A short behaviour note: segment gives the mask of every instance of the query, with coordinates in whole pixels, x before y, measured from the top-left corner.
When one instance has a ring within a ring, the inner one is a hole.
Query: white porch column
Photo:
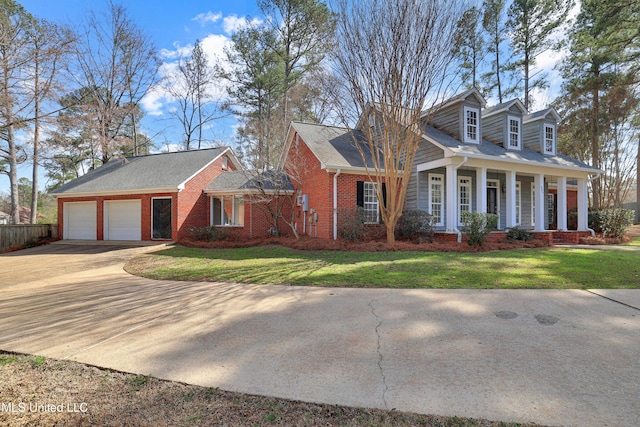
[[[454,164],[446,165],[446,232],[451,233],[458,233],[457,224],[457,171]]]
[[[487,205],[487,168],[477,168],[476,171],[476,211],[480,213],[486,213]]]
[[[567,231],[567,182],[566,177],[562,176],[557,178],[557,231]]]
[[[534,181],[535,193],[534,197],[535,201],[535,232],[541,232],[545,230],[545,211],[544,188],[544,175],[540,174],[534,177]]]
[[[516,224],[516,175],[515,171],[505,171],[506,179],[506,229],[513,228]]]
[[[581,178],[577,180],[578,189],[577,187],[577,215],[578,213],[577,230],[580,231],[588,231],[588,198],[587,179]]]

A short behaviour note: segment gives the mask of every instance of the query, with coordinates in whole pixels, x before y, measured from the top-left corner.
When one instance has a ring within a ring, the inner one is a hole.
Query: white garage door
[[[141,200],[127,200],[125,201],[105,201],[104,212],[104,240],[141,240]]]
[[[64,204],[64,209],[63,213],[64,217],[64,239],[97,240],[96,209],[96,202],[70,202]]]

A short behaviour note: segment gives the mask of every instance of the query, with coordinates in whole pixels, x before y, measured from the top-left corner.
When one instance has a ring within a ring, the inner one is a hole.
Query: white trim
[[[515,221],[514,223],[516,227],[522,225],[522,185],[521,181],[516,181],[515,190]]]
[[[463,141],[466,143],[470,143],[479,144],[480,140],[480,109],[466,106],[463,109]],[[467,113],[475,113],[475,125],[470,125],[467,121]],[[475,127],[475,138],[469,137],[468,128],[472,126]]]
[[[530,183],[531,191],[530,195],[531,199],[530,207],[531,219],[531,226],[535,228],[536,223],[535,218],[536,217],[535,190],[536,186],[535,185],[535,181]]]
[[[174,217],[173,210],[173,197],[169,196],[160,196],[151,198],[150,215],[150,240],[171,240],[173,237],[173,221]],[[172,236],[168,239],[164,238],[154,238],[153,235],[154,220],[153,215],[153,208],[154,210],[153,204],[154,200],[163,200],[167,199],[171,201],[171,232]]]
[[[524,105],[519,99],[516,99],[503,104],[502,108],[491,111],[487,113],[483,112],[482,116],[483,118],[492,116],[510,110],[512,106],[516,105],[523,115],[528,113]]]
[[[522,121],[520,117],[516,116],[508,115],[507,120],[506,149],[511,150],[518,150],[518,151],[522,149]],[[511,131],[511,123],[512,121],[517,123],[518,128],[517,135],[517,146],[511,145],[511,136],[515,133]]]
[[[377,182],[367,181],[363,181],[363,208],[365,215],[365,224],[378,224],[380,221],[380,207],[377,195]],[[367,217],[367,205],[371,206],[375,205],[375,221],[366,221]],[[369,184],[372,188],[368,190],[373,193],[373,198],[374,202],[366,202],[366,196],[367,190],[366,188]]]
[[[543,126],[542,139],[543,149],[543,153],[549,155],[556,155],[557,139],[556,126],[552,124],[544,123]],[[547,128],[550,128],[552,131],[552,149],[547,151]]]
[[[79,192],[75,193],[51,193],[50,195],[60,199],[86,197],[107,196],[130,195],[146,194],[165,193],[178,193],[181,189],[177,187],[165,187],[163,188],[138,189],[111,191],[87,192],[83,193]]]
[[[444,226],[444,214],[445,202],[444,198],[445,192],[445,180],[443,174],[428,173],[428,212],[433,216],[433,204],[434,206],[433,198],[432,183],[432,179],[435,178],[439,179],[440,189],[440,202],[435,204],[440,206],[440,221],[435,223],[434,222],[434,226]]]
[[[466,211],[471,213],[473,204],[472,199],[472,176],[458,176],[457,194],[457,198],[458,224],[461,225],[463,224],[462,217],[463,207],[468,207],[467,208]],[[467,199],[468,203],[463,206],[462,201],[461,192],[463,187],[466,187],[467,195]],[[467,181],[464,185],[463,181]]]
[[[188,182],[199,174],[220,158],[228,153],[235,158],[235,156],[229,147],[227,148],[197,171],[190,176],[177,186],[179,190],[183,190]],[[238,162],[233,162],[238,170],[242,165]]]
[[[221,227],[244,227],[244,208],[245,202],[243,194],[222,194],[221,197],[215,196],[210,196],[210,220],[209,224],[212,226]],[[224,201],[225,197],[232,197],[232,203],[231,218],[235,220],[236,214],[236,205],[235,201],[236,197],[242,197],[242,205],[243,203],[241,219],[243,223],[239,224],[223,224],[224,214],[223,216],[224,208]],[[214,224],[214,199],[219,197],[220,201],[220,216],[221,224]]]

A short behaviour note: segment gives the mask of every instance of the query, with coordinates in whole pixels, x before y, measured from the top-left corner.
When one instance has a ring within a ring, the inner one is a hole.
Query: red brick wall
[[[222,172],[222,157],[220,157],[197,175],[187,182],[184,189],[178,193],[177,214],[177,234],[175,238],[178,241],[183,239],[189,237],[189,229],[192,227],[198,228],[210,225],[210,197],[204,194],[203,189],[216,177]],[[232,162],[228,162],[229,170],[235,169]]]
[[[79,202],[96,201],[97,219],[97,240],[104,240],[104,202],[111,200],[141,200],[141,240],[151,240],[151,214],[152,198],[157,197],[172,197],[172,235],[174,239],[177,235],[177,223],[176,219],[177,207],[177,193],[157,193],[155,194],[134,194],[128,195],[106,196],[80,197],[58,197],[58,235],[63,239],[64,215],[63,203],[72,202]]]
[[[328,239],[333,239],[333,178],[335,174],[322,169],[319,161],[300,137],[298,146],[296,146],[296,134],[287,157],[287,170],[301,170],[299,182],[294,182],[296,190],[301,189],[303,194],[308,194],[309,210],[314,209],[318,216],[318,222],[313,224],[311,231],[308,224],[309,213],[307,213],[306,234]],[[338,211],[357,206],[357,181],[371,181],[367,175],[357,175],[342,173],[337,178]],[[294,211],[299,231],[302,235],[304,216],[301,206],[295,206]]]
[[[179,240],[189,236],[189,227],[203,227],[209,225],[210,217],[210,211],[209,198],[203,193],[203,189],[217,176],[222,172],[222,156],[186,183],[183,191],[176,193],[138,194],[124,195],[81,197],[58,197],[58,228],[59,236],[63,236],[64,217],[63,203],[68,202],[97,201],[97,240],[104,240],[104,200],[126,200],[137,199],[141,200],[141,240],[151,240],[151,215],[152,197],[172,197],[172,240]],[[236,169],[231,161],[227,163],[230,170]]]

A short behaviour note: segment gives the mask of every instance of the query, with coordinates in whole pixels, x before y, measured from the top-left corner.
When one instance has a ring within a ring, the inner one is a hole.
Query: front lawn
[[[302,251],[276,246],[268,246],[234,249],[200,249],[177,246],[169,249],[141,256],[131,261],[125,268],[130,273],[154,279],[198,281],[219,281],[262,284],[343,287],[436,288],[496,288],[511,289],[542,288],[547,289],[640,288],[640,252],[635,251],[561,248],[521,249],[479,253],[415,252],[374,252]]]

